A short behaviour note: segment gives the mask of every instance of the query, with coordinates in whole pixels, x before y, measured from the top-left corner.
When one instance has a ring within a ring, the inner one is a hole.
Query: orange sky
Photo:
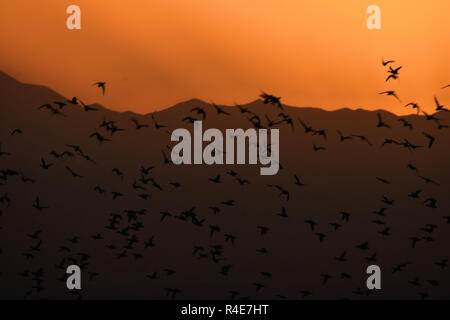
[[[90,103],[98,102],[114,110],[132,110],[143,113],[164,108],[193,97],[222,104],[245,103],[256,99],[261,89],[281,96],[284,103],[299,106],[310,106],[334,109],[343,107],[375,109],[382,108],[398,113],[408,111],[391,97],[378,96],[377,92],[389,89],[396,90],[403,102],[415,101],[431,110],[433,106],[433,95],[437,94],[443,104],[450,105],[450,89],[440,90],[441,86],[450,84],[450,0],[417,0],[403,1],[381,0],[318,0],[314,1],[292,0],[89,0],[16,0],[0,2],[0,69],[21,81],[46,85],[67,96],[76,95]],[[380,56],[396,59],[403,66],[399,81],[385,83],[385,71],[380,62]],[[82,12],[82,31],[70,31],[66,29],[66,7],[71,4],[80,5]],[[371,3],[381,6],[382,31],[371,31],[366,28],[366,9]],[[105,98],[91,84],[97,81],[106,81],[108,86]]]

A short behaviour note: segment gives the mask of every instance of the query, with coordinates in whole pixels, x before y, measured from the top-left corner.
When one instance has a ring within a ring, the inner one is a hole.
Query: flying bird
[[[194,107],[196,108],[191,109],[191,112],[195,112],[194,111],[199,115],[202,115],[203,120],[205,120],[206,116],[206,114],[205,110],[199,107]]]
[[[11,155],[11,153],[7,152],[2,150],[2,143],[0,143],[0,156]]]
[[[84,110],[84,111],[88,112],[89,111],[98,111],[98,109],[85,104],[86,103],[81,102],[83,101],[78,100],[82,106]]]
[[[385,61],[382,57],[382,65],[385,66],[391,63],[393,63],[396,61],[394,60],[389,60]]]
[[[281,97],[277,97],[270,94],[264,93],[266,92],[261,92],[260,97],[263,98],[263,103],[266,104],[270,103],[277,106],[278,108],[282,109],[281,101]]]
[[[346,140],[351,140],[354,138],[351,136],[347,136],[343,135],[343,133],[339,130],[337,130],[337,132],[340,138],[341,143],[342,142]]]
[[[162,125],[157,122],[153,114],[151,116],[154,123],[155,128],[158,129],[164,128],[168,127],[166,125]]]
[[[398,75],[399,70],[403,67],[401,66],[394,69],[390,66],[389,67],[388,73],[392,74],[393,75]]]
[[[97,82],[92,85],[96,86],[97,86],[97,87],[102,89],[102,94],[105,95],[106,86],[105,88],[106,82]]]
[[[436,109],[434,110],[439,111],[444,111],[449,112],[450,110],[446,108],[444,108],[444,106],[440,104],[436,96],[434,96],[434,101],[436,105]]]
[[[147,124],[143,124],[139,123],[137,119],[133,117],[129,119],[135,124],[136,131],[137,130],[139,130],[143,128],[147,128],[150,126]]]
[[[431,135],[425,132],[422,132],[425,137],[429,140],[428,146],[429,150],[433,145],[435,141],[435,138]]]
[[[435,114],[429,114],[424,111],[421,112],[424,114],[426,120],[431,121],[431,120],[438,121],[439,121],[439,118],[435,117]]]
[[[47,209],[50,207],[48,206],[43,206],[40,204],[40,200],[38,195],[35,200],[35,204],[34,202],[33,207],[37,210],[41,212],[45,209]]]
[[[396,98],[400,103],[401,101],[395,92],[396,91],[385,91],[383,92],[378,93],[381,94],[379,95],[385,94],[389,96],[392,96]]]
[[[389,125],[384,122],[380,113],[377,113],[378,122],[377,127],[380,128],[382,127],[391,128]]]
[[[359,139],[365,142],[371,146],[372,146],[372,144],[368,139],[366,136],[360,135],[353,135],[351,136]]]
[[[410,129],[411,130],[413,130],[413,125],[405,119],[403,118],[399,118],[398,121],[402,122],[403,127],[406,127]]]
[[[78,99],[75,95],[72,99],[66,101],[68,102],[75,105],[78,104]]]
[[[295,176],[294,174],[295,184],[296,185],[300,187],[305,186],[305,184],[301,182],[301,181],[296,174]]]
[[[216,110],[217,114],[222,114],[230,116],[230,114],[229,113],[225,111],[217,105],[213,103],[212,104],[213,106]]]
[[[409,103],[405,105],[405,107],[412,106],[412,108],[417,110],[417,114],[419,114],[421,112],[421,108],[420,107],[417,103],[413,102],[409,102]]]
[[[19,128],[17,128],[13,130],[10,135],[12,136],[16,134],[23,134],[23,131]]]

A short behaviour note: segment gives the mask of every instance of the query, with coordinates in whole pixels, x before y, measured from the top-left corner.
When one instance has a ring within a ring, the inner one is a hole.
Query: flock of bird
[[[146,260],[148,250],[158,245],[158,240],[143,226],[152,209],[151,201],[156,193],[167,192],[188,187],[179,181],[162,182],[156,177],[159,166],[171,166],[170,154],[171,146],[166,149],[161,150],[161,161],[150,166],[140,165],[128,187],[136,197],[149,202],[145,208],[124,210],[110,213],[102,231],[92,235],[90,241],[101,242],[115,259]],[[224,199],[216,204],[207,203],[204,211],[195,205],[180,212],[166,211],[159,212],[159,222],[163,229],[169,219],[204,229],[212,242],[195,245],[192,249],[192,258],[211,262],[221,276],[232,277],[234,265],[229,261],[226,253],[234,248],[239,241],[239,237],[218,224],[210,223],[210,217],[221,215],[228,210],[233,210],[240,204],[234,199]],[[264,104],[271,105],[277,110],[278,118],[272,120],[267,114],[263,115],[256,111],[237,104],[237,115],[213,103],[213,112],[222,117],[243,116],[256,129],[286,126],[292,130],[299,128],[306,136],[318,136],[324,144],[312,144],[313,152],[327,152],[326,144],[332,132],[324,128],[315,128],[302,118],[295,119],[285,110],[280,97],[262,92],[260,96]],[[82,239],[77,234],[59,245],[59,251],[54,253],[60,260],[53,267],[62,274],[57,279],[64,283],[67,278],[65,270],[68,265],[75,264],[86,270],[89,281],[94,281],[101,276],[101,272],[88,269],[96,252],[78,252],[77,245]],[[117,133],[132,130],[140,131],[152,128],[169,134],[169,125],[161,123],[151,114],[151,123],[139,122],[136,117],[129,118],[130,126],[119,126],[118,121],[104,119],[88,136],[100,145],[112,142]],[[65,150],[58,152],[54,150],[41,157],[39,165],[43,172],[52,170],[66,159],[80,158],[93,164],[98,164],[94,158],[86,153],[81,145],[67,144]],[[309,186],[295,173],[291,172],[291,185],[268,184],[264,187],[273,192],[280,202],[280,210],[274,215],[281,219],[291,219],[295,213],[288,212],[285,205],[293,199],[293,188],[304,188]],[[30,285],[24,296],[38,298],[46,291],[45,274],[52,272],[41,267],[31,267],[17,273],[22,277],[29,279]],[[69,117],[66,108],[77,106],[86,112],[103,112],[100,108],[83,103],[77,96],[65,101],[56,101],[42,105],[37,109],[48,111],[51,116]],[[377,234],[383,237],[391,236],[391,229],[387,221],[387,212],[395,206],[396,201],[385,194],[381,199],[381,208],[372,212],[374,217],[370,222],[379,227]],[[422,144],[411,143],[407,138],[400,139],[386,138],[379,148],[391,145],[413,152],[420,148],[432,149],[438,139],[424,130]],[[230,168],[201,182],[213,187],[233,180],[241,186],[252,185],[250,179]],[[435,113],[428,114],[414,102],[407,103],[439,130],[449,128],[437,113],[448,111],[434,95]],[[433,236],[439,222],[431,221],[418,230],[418,235],[405,239],[413,249],[420,243],[430,243],[436,241]],[[29,247],[22,255],[25,261],[33,261],[42,251],[42,235],[47,230],[34,230],[28,234]],[[442,281],[435,278],[421,279],[419,275],[407,282],[413,288],[418,288],[418,297],[425,299],[430,295],[426,286],[439,287]],[[255,280],[249,283],[256,293],[263,291],[277,275],[270,271],[255,269]],[[330,237],[322,223],[313,217],[304,219],[304,225],[321,244]],[[19,170],[5,168],[0,170],[0,180],[4,189],[12,179],[20,179],[24,184],[36,182]],[[426,190],[416,189],[404,194],[411,200],[422,201],[423,207],[431,210],[438,208],[438,200],[429,195],[425,196]],[[353,213],[345,211],[336,212],[335,219],[326,223],[330,230],[337,232],[352,222]],[[125,191],[112,189],[107,185],[92,185],[92,192],[113,201],[125,196]],[[163,281],[177,275],[175,267],[152,271],[141,277],[150,281]],[[197,120],[208,120],[206,108],[196,107],[191,109],[189,114],[180,117],[181,123],[192,123]],[[336,130],[340,143],[352,140],[359,141],[373,147],[377,147],[369,137],[361,134],[344,134],[342,130]],[[368,241],[362,240],[354,244],[354,250],[369,253],[365,259],[368,264],[376,264],[378,260],[377,252],[370,252],[371,247]],[[38,194],[29,208],[42,215],[52,209],[52,199],[43,199]],[[321,286],[327,286],[332,279],[345,281],[353,278],[347,271],[339,274],[321,273],[317,277]],[[428,185],[440,186],[439,182],[424,175],[413,163],[406,163],[408,170]],[[402,66],[393,68],[394,60],[382,61],[382,65],[388,68],[386,82],[398,79]],[[0,216],[5,215],[13,204],[8,190],[0,194]],[[183,297],[183,287],[166,286],[162,295],[168,298]],[[267,236],[275,226],[255,223],[255,232],[261,237]],[[224,297],[234,299],[249,299],[250,295],[242,294],[241,288],[229,290]],[[373,124],[378,128],[390,129],[395,125],[387,122],[379,112]],[[84,175],[74,167],[64,163],[65,172],[75,179],[83,179]],[[368,296],[374,293],[361,284],[348,295]],[[348,262],[349,254],[348,248],[330,258],[340,263]],[[391,273],[395,274],[403,272],[412,262],[402,261],[392,267]],[[117,167],[110,169],[110,174],[125,182],[125,172]],[[315,297],[314,289],[304,288],[298,292],[300,298]],[[444,257],[438,261],[430,262],[440,269],[448,269],[448,259]],[[253,249],[255,254],[270,257],[269,248],[262,246]],[[398,121],[410,130],[416,130],[413,124],[401,116]],[[13,155],[0,145],[0,160]],[[388,178],[378,176],[373,179],[384,185],[392,184]],[[16,127],[9,135],[13,136],[26,134],[25,130]],[[105,94],[106,82],[95,82],[96,86]],[[396,92],[390,91],[379,92],[400,100]],[[83,297],[83,291],[68,291],[77,298]],[[119,243],[110,241],[113,233],[121,238]],[[280,299],[299,298],[280,294],[275,297]],[[450,224],[449,215],[441,218],[442,223]],[[287,169],[280,164],[281,169]]]

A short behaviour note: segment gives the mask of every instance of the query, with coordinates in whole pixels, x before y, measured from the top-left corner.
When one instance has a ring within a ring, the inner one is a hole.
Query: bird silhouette
[[[338,223],[333,222],[328,224],[332,226],[334,230],[337,230],[343,226]]]
[[[100,144],[104,143],[102,142],[107,142],[112,140],[107,138],[106,138],[102,135],[96,130],[91,134],[88,136],[91,138],[95,137]]]
[[[347,212],[342,211],[340,212],[341,218],[342,220],[348,222],[349,222],[349,220],[350,214]]]
[[[315,130],[310,126],[309,126],[303,122],[299,117],[298,119],[299,123],[301,124],[304,129],[304,132],[307,133],[311,133]]]
[[[393,63],[396,61],[394,60],[389,60],[385,61],[382,57],[381,61],[382,59],[382,65],[385,66],[391,63]]]
[[[249,113],[250,114],[255,114],[251,111],[247,109],[249,108],[246,108],[240,105],[236,105],[236,106],[240,111],[241,114]]]
[[[320,129],[322,130],[313,130],[312,134],[313,136],[315,135],[319,135],[323,137],[325,141],[327,141],[327,137],[326,130],[324,129]]]
[[[435,121],[438,126],[438,128],[437,126],[438,130],[446,129],[450,128],[450,126],[441,124],[442,123],[438,120],[435,120]]]
[[[388,81],[391,79],[398,79],[398,75],[395,73],[390,73],[386,79],[385,81],[387,82]]]
[[[386,216],[386,215],[385,211],[389,208],[385,207],[381,208],[380,210],[372,212],[375,214],[382,216]]]
[[[279,108],[282,109],[281,101],[281,97],[277,97],[270,94],[264,93],[266,92],[261,92],[260,97],[263,98],[263,103],[266,104],[270,104],[268,103],[275,105]]]
[[[244,179],[237,177],[236,180],[240,185],[249,184],[250,182],[246,179]]]
[[[208,180],[215,183],[221,183],[221,179],[220,175],[218,175],[214,178],[209,178]]]
[[[364,242],[358,245],[356,245],[356,249],[357,248],[361,250],[369,250],[369,246],[368,242]]]
[[[340,138],[341,143],[342,142],[346,140],[352,140],[353,138],[353,136],[347,136],[343,135],[343,133],[339,130],[337,130],[337,132]]]
[[[229,113],[225,111],[217,105],[213,103],[212,104],[215,109],[216,109],[216,113],[218,114],[222,114],[230,116],[230,114]]]
[[[116,132],[125,131],[125,129],[117,127],[115,124],[110,124],[106,126],[106,130],[110,132],[111,136],[115,134]]]
[[[359,139],[365,142],[369,145],[372,146],[372,144],[366,136],[362,135],[353,135],[351,136]]]
[[[71,177],[77,178],[81,178],[83,177],[74,171],[68,166],[67,166],[65,167],[68,172],[69,170],[69,173],[73,176]]]
[[[302,183],[300,179],[299,179],[297,175],[294,175],[295,183],[294,181],[295,185],[296,185],[300,187],[305,186],[307,185],[303,183]]]
[[[428,147],[430,150],[433,145],[435,141],[435,138],[431,135],[425,132],[422,132],[425,137],[429,140],[428,145]]]
[[[140,130],[144,128],[148,128],[150,126],[147,124],[143,124],[139,123],[137,119],[133,117],[129,119],[131,120],[129,121],[132,121],[135,125],[136,130]]]
[[[397,75],[399,71],[402,67],[403,66],[398,67],[394,69],[393,70],[392,66],[389,66],[389,70],[388,71],[389,73]]]
[[[215,232],[219,232],[220,231],[220,227],[216,225],[211,225],[210,228],[210,237],[212,238]]]
[[[388,144],[392,145],[393,144],[400,145],[400,142],[399,142],[395,140],[386,138],[380,147],[380,148],[383,147]]]
[[[220,203],[223,204],[227,206],[233,206],[235,205],[235,201],[233,200],[226,200],[228,201],[224,201]]]
[[[399,71],[402,67],[403,66],[398,67],[394,69],[394,68],[391,67],[393,66],[389,66],[389,67],[388,71],[389,75],[388,79],[385,81],[389,80],[390,75],[391,76],[395,79],[399,78],[398,77]]]
[[[389,96],[394,96],[392,97],[396,98],[400,103],[401,101],[395,92],[395,91],[390,90],[388,91],[384,91],[379,93],[380,95],[385,94]]]
[[[151,115],[151,116],[154,123],[154,127],[157,129],[167,128],[166,127],[168,126],[160,124],[156,121],[154,114]]]
[[[424,114],[426,120],[431,121],[431,120],[438,121],[439,121],[439,118],[436,117],[435,114],[429,114],[424,111],[421,112]]]
[[[383,196],[382,202],[388,205],[393,206],[395,201],[388,198],[389,197]]]
[[[416,237],[411,237],[407,238],[411,241],[412,248],[415,248],[418,241],[420,241],[420,239]]]
[[[223,235],[225,236],[225,240],[226,242],[230,241],[233,246],[235,243],[236,237],[232,235],[228,234]]]
[[[206,116],[206,114],[205,110],[199,107],[194,107],[196,108],[191,109],[191,112],[195,112],[199,115],[201,115],[203,120],[205,120]]]
[[[123,196],[123,194],[119,192],[114,191],[112,192],[111,193],[113,197],[113,200],[117,199],[119,197]]]
[[[322,278],[322,285],[325,285],[328,281],[328,280],[332,278],[332,276],[328,274],[322,274],[320,275]]]
[[[440,261],[435,263],[435,265],[439,266],[442,269],[448,268],[448,259],[442,259],[444,260],[440,260]]]
[[[102,89],[102,94],[105,95],[106,86],[106,82],[97,82],[92,85],[96,86],[97,86],[97,87]]]
[[[313,151],[316,152],[324,150],[326,150],[326,147],[320,146],[315,145],[317,144],[313,144]]]
[[[85,112],[94,111],[98,111],[100,110],[94,107],[92,107],[88,105],[87,105],[80,100],[77,101],[82,105],[83,109]]]
[[[393,270],[392,273],[395,273],[403,271],[410,263],[402,263],[400,264],[395,266],[391,269]]]
[[[433,184],[438,186],[440,184],[436,182],[430,178],[422,176],[418,174],[418,177],[422,179],[425,183],[428,183]]]
[[[416,109],[418,115],[422,110],[421,108],[417,103],[413,102],[410,102],[406,104],[405,107],[411,106],[414,109]]]
[[[221,212],[219,211],[221,211],[219,207],[213,206],[211,206],[207,207],[213,211],[213,214],[217,214]]]
[[[54,165],[53,163],[47,163],[42,157],[41,160],[41,166],[40,164],[41,168],[48,170],[46,169],[48,169]]]
[[[196,121],[198,120],[192,117],[188,116],[184,118],[183,117],[183,121],[186,121],[192,124]]]
[[[62,109],[68,105],[64,102],[58,101],[54,101],[54,105],[55,104],[60,108],[58,109]]]
[[[269,230],[269,228],[264,226],[257,226],[257,230],[258,229],[260,230],[260,234],[261,236],[267,234]]]
[[[268,127],[272,127],[276,125],[282,123],[279,121],[274,121],[270,119],[267,115],[265,115],[266,121],[267,119]]]
[[[67,101],[67,102],[75,105],[78,104],[78,99],[75,95],[72,99],[68,100]]]
[[[378,128],[384,127],[388,128],[392,128],[389,125],[384,122],[380,113],[377,113],[378,122],[377,125]]]
[[[377,180],[385,184],[390,184],[390,181],[387,180],[379,177],[376,177]]]
[[[306,222],[305,223],[309,224],[311,228],[311,231],[314,231],[317,224],[318,223],[313,220],[309,219],[304,221]]]
[[[2,143],[0,143],[0,156],[8,156],[12,154],[8,152],[2,150]]]
[[[285,196],[287,201],[288,200],[290,199],[290,195],[289,191],[283,188],[282,186],[278,185],[267,185],[270,187],[275,188],[280,191],[280,196]]]
[[[420,198],[419,197],[419,196],[422,191],[422,190],[419,189],[419,190],[412,192],[407,196],[410,197],[414,199]]]
[[[343,251],[339,256],[335,257],[335,260],[342,262],[343,262],[347,261],[345,257],[346,253],[346,251]]]
[[[397,120],[403,123],[401,124],[405,127],[410,128],[408,129],[413,130],[413,125],[405,119],[401,118]]]
[[[436,109],[434,110],[438,111],[442,111],[449,112],[450,110],[446,108],[442,105],[439,102],[436,96],[434,96],[434,101],[436,105]]]
[[[10,134],[12,136],[18,134],[23,134],[23,131],[19,128],[17,128],[13,130]]]
[[[282,207],[282,209],[281,213],[277,213],[277,215],[281,217],[286,218],[288,217],[287,212],[285,207]]]
[[[173,186],[175,188],[180,188],[181,186],[181,184],[177,182],[169,182],[169,184]]]
[[[378,231],[378,234],[385,236],[389,236],[390,234],[390,228],[388,227],[380,231]]]
[[[35,200],[35,204],[34,202],[33,206],[37,211],[41,212],[45,209],[47,209],[50,207],[48,206],[43,206],[40,204],[40,200],[38,195]]]

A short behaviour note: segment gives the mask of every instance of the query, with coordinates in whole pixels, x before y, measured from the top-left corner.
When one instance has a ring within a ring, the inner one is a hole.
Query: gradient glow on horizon
[[[290,0],[122,0],[109,1],[75,0],[44,0],[40,1],[16,0],[0,2],[0,25],[2,36],[0,50],[0,69],[22,82],[45,85],[68,97],[76,95],[89,103],[96,102],[114,110],[146,113],[162,109],[192,98],[197,98],[222,104],[247,103],[256,99],[262,90],[282,97],[282,102],[289,105],[318,107],[330,110],[346,107],[353,108],[382,109],[401,114],[415,112],[403,106],[413,100],[430,112],[434,108],[433,95],[437,95],[444,105],[450,106],[450,89],[440,90],[442,86],[450,84],[450,0],[410,1],[372,0],[322,0],[312,1]],[[82,29],[73,31],[66,30],[66,7],[72,4],[80,5],[82,12]],[[366,8],[373,3],[381,7],[382,30],[371,31],[366,28]],[[396,65],[403,65],[399,80],[385,83],[385,68],[381,66],[381,57],[397,60]],[[396,90],[403,103],[377,93],[386,90]],[[107,81],[106,95],[92,85],[95,81]]]

